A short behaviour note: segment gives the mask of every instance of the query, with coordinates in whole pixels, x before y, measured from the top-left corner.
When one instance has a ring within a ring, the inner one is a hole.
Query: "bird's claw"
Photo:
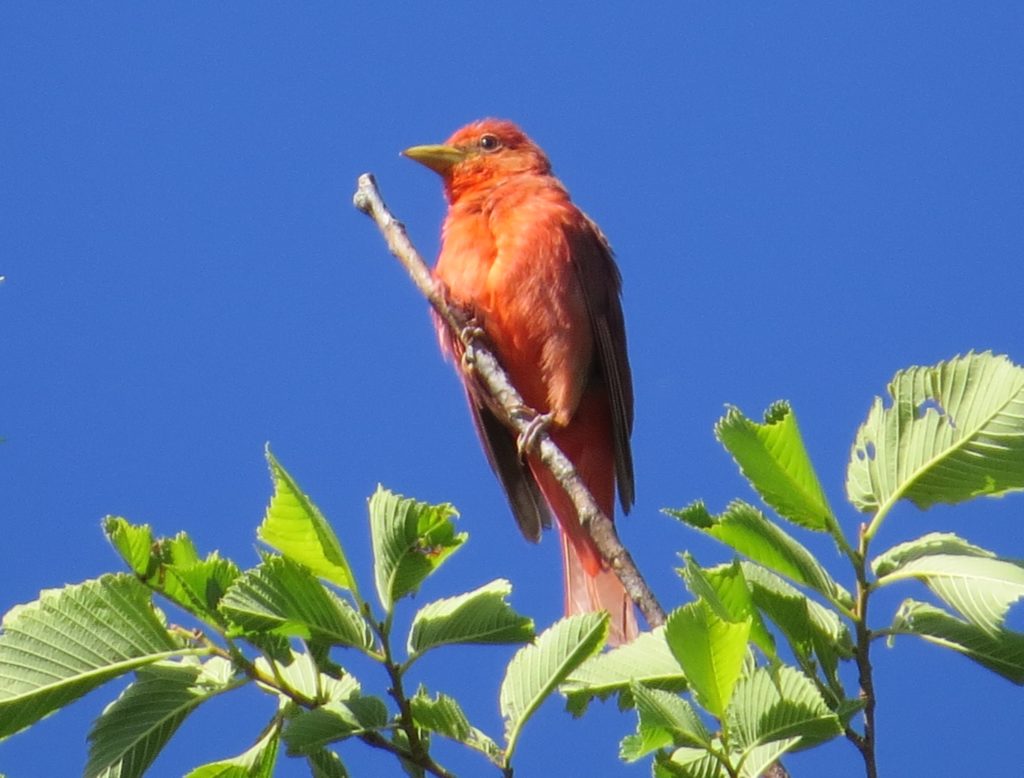
[[[486,333],[480,323],[475,319],[471,319],[459,330],[459,339],[463,345],[461,357],[461,365],[464,370],[470,370],[473,366],[475,362],[475,357],[472,345],[475,341],[483,339]]]
[[[472,349],[466,348],[462,350],[460,361],[462,370],[465,374],[471,372],[475,364],[475,356]]]
[[[469,343],[475,340],[485,338],[485,332],[482,326],[476,319],[470,319],[461,329],[459,335],[463,343]]]
[[[535,414],[527,424],[526,428],[517,438],[517,449],[520,459],[524,459],[529,454],[534,452],[538,445],[540,435],[550,427],[554,417],[553,413]]]

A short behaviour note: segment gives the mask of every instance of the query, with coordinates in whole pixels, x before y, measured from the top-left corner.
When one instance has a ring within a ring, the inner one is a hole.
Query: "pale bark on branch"
[[[503,422],[519,436],[531,430],[530,423],[539,414],[528,409],[472,320],[472,313],[449,301],[442,285],[438,284],[408,237],[403,224],[392,215],[385,205],[372,175],[365,174],[360,177],[354,199],[355,207],[372,218],[383,235],[390,251],[403,265],[417,287],[465,348],[466,358],[479,385],[493,401],[492,408]],[[572,501],[582,524],[589,532],[604,560],[619,578],[651,628],[665,622],[665,613],[617,535],[613,522],[601,512],[570,461],[552,441],[546,430],[542,429],[536,436],[539,458],[561,484]]]

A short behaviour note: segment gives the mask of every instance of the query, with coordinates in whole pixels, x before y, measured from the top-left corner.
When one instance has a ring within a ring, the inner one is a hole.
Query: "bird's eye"
[[[500,139],[496,136],[492,134],[483,134],[480,138],[478,143],[481,150],[488,152],[492,152],[498,150],[502,145]]]

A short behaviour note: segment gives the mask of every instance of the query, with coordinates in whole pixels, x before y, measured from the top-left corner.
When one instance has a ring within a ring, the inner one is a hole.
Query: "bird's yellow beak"
[[[400,153],[405,156],[433,170],[439,174],[444,175],[449,172],[452,168],[466,157],[466,151],[453,146],[441,145],[421,145],[408,148]]]

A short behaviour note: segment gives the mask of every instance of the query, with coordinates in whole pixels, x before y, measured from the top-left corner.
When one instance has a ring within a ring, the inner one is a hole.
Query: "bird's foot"
[[[472,318],[462,327],[459,333],[460,339],[465,343],[469,343],[475,340],[484,338],[486,334],[481,324],[476,318]]]
[[[533,453],[538,447],[540,435],[549,429],[554,417],[553,413],[535,414],[529,421],[526,428],[517,438],[517,449],[520,459],[524,459],[529,454]]]
[[[459,339],[463,345],[461,357],[461,364],[463,369],[468,371],[472,368],[475,362],[475,356],[472,344],[475,342],[484,338],[486,334],[483,328],[477,320],[473,318],[462,327],[459,332]]]

